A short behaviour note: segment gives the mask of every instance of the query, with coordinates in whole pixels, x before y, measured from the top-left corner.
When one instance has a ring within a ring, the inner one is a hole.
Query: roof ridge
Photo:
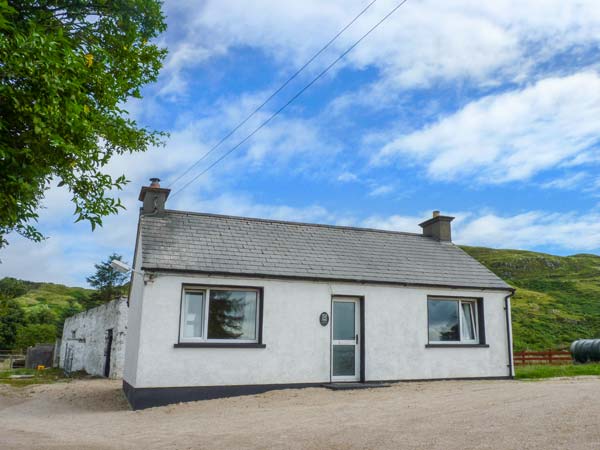
[[[364,227],[337,225],[316,223],[292,221],[277,219],[269,219],[243,216],[239,216],[211,213],[195,212],[189,211],[171,210],[165,209],[164,213],[187,215],[212,217],[241,220],[249,220],[258,222],[273,223],[277,223],[289,225],[295,225],[327,228],[375,232],[398,235],[396,234],[420,237],[430,240],[434,240],[419,233],[417,233],[380,229]],[[144,214],[140,217],[146,217]],[[159,216],[150,216],[153,217],[161,217]]]

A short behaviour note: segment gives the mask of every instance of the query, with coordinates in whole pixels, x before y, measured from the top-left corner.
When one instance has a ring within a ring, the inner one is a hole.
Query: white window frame
[[[259,332],[261,308],[260,293],[260,289],[250,288],[218,287],[219,286],[201,287],[190,286],[190,287],[183,287],[180,308],[179,342],[184,343],[238,343],[242,344],[247,343],[259,343]],[[256,296],[255,339],[207,339],[209,314],[210,292],[212,291],[255,292]],[[202,324],[202,336],[198,337],[184,337],[185,317],[187,309],[186,293],[203,293],[204,297]]]
[[[180,308],[179,342],[193,343],[194,342],[206,342],[206,320],[205,322],[207,299],[207,290],[202,288],[184,288],[182,292],[182,296]],[[201,328],[203,334],[199,337],[185,337],[184,332],[186,325],[187,305],[186,294],[189,293],[203,293],[203,299],[202,324]]]
[[[448,301],[457,303],[459,323],[459,340],[447,341],[435,341],[429,340],[429,314],[428,312],[427,331],[428,340],[429,344],[442,345],[471,344],[479,344],[479,334],[478,311],[478,301],[475,299],[442,297],[429,297],[427,300],[427,308],[429,308],[429,301]],[[470,340],[464,339],[462,337],[463,321],[462,304],[470,304],[474,330],[474,339]]]

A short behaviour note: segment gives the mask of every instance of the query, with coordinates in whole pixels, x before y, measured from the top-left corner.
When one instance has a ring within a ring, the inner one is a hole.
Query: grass
[[[542,364],[544,365],[533,365],[517,366],[515,369],[515,379],[538,379],[558,377],[567,377],[593,375],[600,376],[600,364],[596,363],[590,363],[586,364],[554,365]]]
[[[65,375],[62,369],[52,368],[42,370],[26,369],[17,369],[5,371],[0,371],[0,384],[5,384],[16,387],[23,387],[35,384],[45,384],[70,381],[72,379]],[[24,378],[18,379],[10,378],[11,375],[33,375],[33,378]]]

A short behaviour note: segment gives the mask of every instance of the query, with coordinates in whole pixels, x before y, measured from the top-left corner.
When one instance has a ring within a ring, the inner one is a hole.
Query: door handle
[[[360,343],[359,342],[359,339],[358,334],[356,334],[355,339],[356,344]]]

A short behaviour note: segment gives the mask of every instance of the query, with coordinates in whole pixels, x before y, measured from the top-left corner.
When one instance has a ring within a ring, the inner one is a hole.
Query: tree
[[[30,308],[29,309],[27,315],[27,322],[34,324],[55,324],[58,319],[57,314],[46,304],[39,304]]]
[[[117,271],[111,267],[110,263],[114,258],[122,262],[122,256],[114,253],[108,257],[108,259],[103,261],[99,264],[95,264],[96,273],[86,279],[88,283],[98,291],[91,295],[85,305],[88,309],[110,301],[122,295],[124,290],[124,285],[129,275]]]
[[[0,280],[0,298],[14,298],[22,295],[26,293],[28,289],[25,283],[21,280],[16,279],[11,277],[6,277]]]
[[[76,221],[87,220],[93,229],[102,223],[103,216],[116,213],[124,206],[109,192],[121,189],[127,182],[124,175],[113,178],[103,170],[114,155],[142,151],[160,143],[164,134],[141,127],[127,116],[123,106],[129,98],[141,98],[140,87],[156,80],[167,51],[149,42],[166,29],[160,0],[0,0],[0,181],[0,248],[7,244],[6,236],[11,230],[37,242],[44,238],[34,225],[45,191],[53,182],[68,189],[71,193]]]
[[[208,324],[208,334],[209,338],[218,339],[233,339],[238,338],[243,334],[242,325],[245,315],[244,308],[245,304],[243,298],[237,298],[233,292],[218,291],[213,292],[209,305],[209,314],[210,320]]]
[[[57,330],[55,324],[29,324],[24,326],[20,326],[17,330],[15,342],[15,348],[22,350],[24,350],[31,346],[42,343],[53,343],[56,339]]]
[[[19,328],[24,325],[26,321],[24,312],[17,301],[13,299],[0,299],[0,349],[13,349],[15,346],[16,335]]]
[[[61,338],[62,334],[65,320],[70,317],[82,311],[80,304],[84,303],[80,300],[79,302],[73,299],[69,299],[68,306],[61,311],[56,323],[57,333],[57,337]]]

